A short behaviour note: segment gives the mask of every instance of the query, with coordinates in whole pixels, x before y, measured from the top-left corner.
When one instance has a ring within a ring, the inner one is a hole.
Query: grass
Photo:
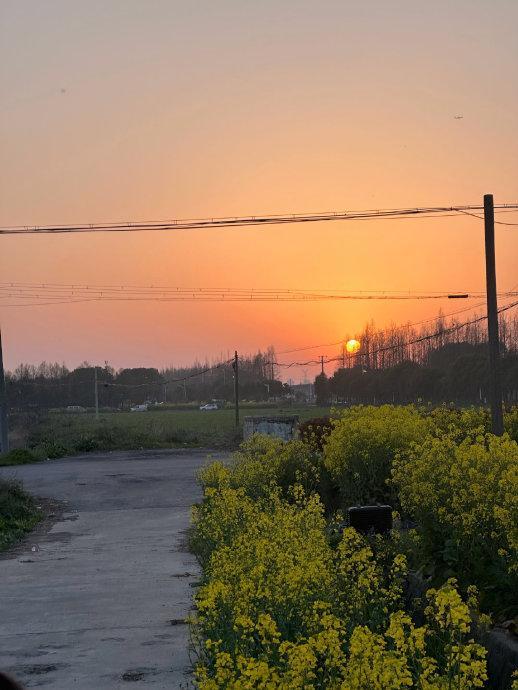
[[[41,459],[30,450],[23,448],[17,448],[0,455],[0,466],[21,465],[35,462]]]
[[[22,489],[22,485],[16,482],[0,479],[0,551],[5,550],[33,529],[42,517],[41,511],[36,506],[34,499]]]
[[[120,412],[116,413],[101,413],[98,422],[92,413],[74,414],[52,413],[32,428],[27,443],[28,447],[39,457],[59,457],[69,454],[97,451],[150,448],[193,447],[234,448],[241,439],[241,428],[236,433],[234,409],[208,411],[192,410],[170,410],[166,409],[139,413]],[[301,421],[328,414],[328,408],[309,407],[265,408],[246,406],[241,411],[241,419],[246,416],[277,415],[298,415]]]

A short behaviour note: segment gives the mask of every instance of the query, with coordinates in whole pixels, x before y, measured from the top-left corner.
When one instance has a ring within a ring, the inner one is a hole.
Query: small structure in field
[[[290,440],[296,437],[299,417],[294,415],[292,416],[248,416],[244,418],[243,429],[243,437],[245,440],[256,433],[280,438],[286,441]]]

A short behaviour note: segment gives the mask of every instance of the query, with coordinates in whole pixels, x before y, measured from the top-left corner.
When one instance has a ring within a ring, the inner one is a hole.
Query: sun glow
[[[345,345],[345,347],[346,351],[350,354],[352,354],[356,353],[360,349],[361,345],[359,341],[355,339],[350,339],[352,340],[347,341]]]

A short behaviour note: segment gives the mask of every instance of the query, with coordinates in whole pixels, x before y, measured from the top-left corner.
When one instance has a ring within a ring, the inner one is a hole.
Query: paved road
[[[0,469],[0,476],[16,476],[33,493],[67,502],[63,515],[47,534],[38,535],[0,561],[0,668],[14,674],[28,687],[41,687],[56,690],[109,690],[132,687],[166,689],[189,687],[188,627],[183,623],[191,608],[192,585],[199,575],[194,557],[187,550],[184,533],[189,524],[190,506],[200,498],[194,471],[205,463],[206,452],[124,452],[77,457],[38,464]]]

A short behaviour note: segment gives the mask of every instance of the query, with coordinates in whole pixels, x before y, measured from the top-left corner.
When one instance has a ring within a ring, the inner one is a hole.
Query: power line
[[[148,221],[138,222],[128,221],[109,223],[84,223],[64,225],[42,225],[38,226],[24,225],[0,227],[0,234],[51,234],[72,233],[157,231],[239,227],[346,220],[398,219],[408,217],[439,217],[452,214],[454,215],[484,210],[482,205],[452,205],[437,207],[423,207],[392,209],[382,209],[358,211],[339,211],[303,214],[297,213],[265,215],[195,219],[182,219],[159,221]],[[518,210],[518,202],[494,205],[496,210]]]
[[[152,385],[162,385],[183,382],[211,372],[230,365],[233,360],[228,360],[226,361],[212,366],[185,376],[172,379],[162,379],[159,381],[137,384],[124,384],[113,382],[101,382],[100,385],[106,387],[114,387],[135,388],[144,387]]]
[[[55,304],[73,304],[96,301],[117,302],[136,302],[143,301],[166,302],[248,302],[252,301],[271,302],[338,301],[363,300],[436,300],[457,298],[470,299],[479,299],[483,297],[483,292],[458,292],[390,291],[329,291],[321,289],[306,291],[300,289],[248,288],[195,288],[173,287],[147,287],[141,288],[126,286],[77,286],[18,283],[0,283],[0,305],[7,307],[20,307],[47,306]],[[503,297],[516,296],[515,292],[503,292],[498,295]],[[4,301],[13,299],[13,303]]]
[[[384,352],[397,349],[401,349],[409,346],[430,340],[459,331],[466,327],[477,323],[487,319],[487,314],[474,319],[439,330],[431,334],[420,336],[414,339],[392,345],[384,346],[372,351],[355,353],[354,357],[368,357]],[[274,361],[265,363],[288,368],[295,366],[307,366],[321,364],[322,359],[317,359],[311,360],[304,362],[294,362],[286,363]],[[499,314],[518,306],[518,300],[497,310]],[[343,360],[341,356],[324,359],[324,364],[330,363]],[[334,344],[342,344],[342,340]]]
[[[404,328],[410,328],[432,322],[436,321],[440,318],[446,318],[477,309],[486,305],[484,301],[483,302],[444,314],[439,314],[433,317],[409,323],[404,324]],[[323,343],[316,345],[299,347],[278,352],[279,355],[305,351],[341,345],[345,342],[346,338],[340,340],[328,343]],[[499,293],[499,296],[514,296],[515,292],[518,288],[518,284],[505,293]]]
[[[153,298],[149,297],[135,298],[86,298],[44,301],[29,302],[5,303],[0,302],[0,306],[8,308],[45,306],[77,304],[92,302],[187,302],[209,303],[240,302],[274,302],[278,303],[289,302],[339,301],[360,299],[381,300],[405,300],[414,299],[418,300],[433,299],[445,299],[449,297],[446,295],[438,297],[412,297],[408,298],[373,297],[369,298],[332,296],[324,297],[301,296],[289,297],[259,297],[249,296],[222,298],[213,297],[199,298]],[[505,297],[514,296],[515,292],[513,295],[503,294],[499,295]],[[481,296],[471,296],[478,299]]]
[[[487,314],[459,324],[455,324],[449,327],[438,330],[431,334],[427,334],[422,336],[392,345],[383,346],[374,350],[356,353],[353,357],[367,357],[397,349],[401,349],[416,344],[432,340],[458,331],[487,319]],[[231,365],[234,359],[230,359],[218,364],[190,374],[172,379],[164,379],[136,384],[128,384],[100,381],[100,387],[135,388],[140,388],[175,383],[180,383],[200,376],[222,368]],[[343,360],[341,357],[321,358],[300,362],[263,362],[264,366],[274,365],[286,368],[303,367],[320,364],[327,364]],[[61,387],[69,387],[72,382],[29,381],[23,382],[18,380],[17,384],[23,383],[27,385],[43,385]],[[518,300],[498,309],[499,314],[507,311],[518,306]],[[407,324],[406,327],[410,327],[417,324]],[[343,340],[331,344],[341,344]],[[454,313],[445,316],[452,316]]]
[[[459,209],[459,213],[476,218],[480,220],[484,220],[484,216],[483,216],[463,210]],[[497,224],[507,226],[518,226],[518,223],[513,223],[501,221],[494,220],[494,223]]]
[[[92,295],[110,296],[119,294],[140,296],[145,295],[155,296],[213,294],[217,296],[231,294],[248,295],[275,295],[282,294],[293,295],[330,296],[363,298],[378,297],[402,298],[415,297],[441,297],[462,293],[475,297],[484,295],[484,290],[413,290],[375,289],[313,288],[235,287],[207,286],[133,285],[75,284],[32,282],[34,283],[8,281],[0,283],[0,294],[29,294],[43,292],[52,295],[60,296],[64,294],[73,296]]]
[[[429,319],[426,319],[415,322],[405,324],[404,326],[408,328],[435,321],[439,318],[445,318],[476,309],[484,305],[484,303],[480,303],[468,307],[441,315],[437,315]],[[344,344],[346,338],[341,338],[343,339],[333,342],[310,346],[306,346],[282,351],[276,354],[289,354],[291,353],[336,346]]]
[[[172,379],[167,379],[163,378],[157,380],[140,383],[123,383],[99,380],[99,386],[105,388],[139,388],[183,382],[203,375],[230,365],[234,361],[231,359],[184,376]],[[90,382],[85,380],[77,381],[66,381],[62,382],[42,381],[30,380],[32,381],[17,381],[17,385],[21,384],[30,385],[42,385],[60,387],[70,387],[72,384],[77,383],[82,385]],[[98,369],[101,367],[93,366],[90,369]]]
[[[0,290],[8,289],[27,290],[36,290],[40,289],[53,292],[73,291],[78,292],[87,291],[115,293],[122,292],[150,293],[187,292],[219,292],[294,293],[336,293],[359,294],[413,294],[417,295],[429,293],[438,295],[446,293],[459,292],[459,290],[395,290],[379,289],[375,290],[369,289],[319,288],[273,288],[205,286],[181,286],[159,285],[129,285],[79,284],[24,282],[5,281],[0,283]],[[484,290],[468,291],[482,294]]]

